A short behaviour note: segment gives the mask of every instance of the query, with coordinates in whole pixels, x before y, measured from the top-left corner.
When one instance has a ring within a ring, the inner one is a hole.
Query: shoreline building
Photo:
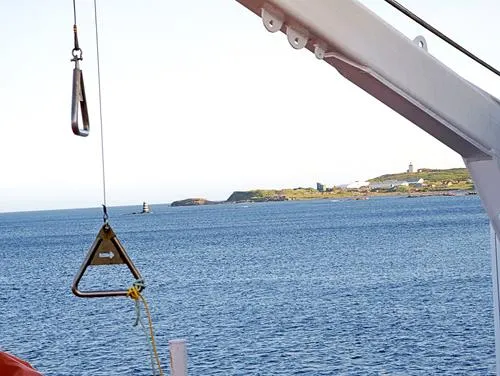
[[[319,182],[316,183],[317,189],[317,191],[322,192],[326,191],[325,190],[325,185]]]
[[[370,186],[370,182],[364,181],[357,181],[347,184],[346,189],[359,189],[363,187],[368,187]]]

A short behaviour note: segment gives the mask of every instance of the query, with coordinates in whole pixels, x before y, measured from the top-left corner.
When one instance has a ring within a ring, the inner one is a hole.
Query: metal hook
[[[103,208],[103,220],[105,224],[108,223],[109,216],[107,212],[107,208],[106,205],[103,204],[102,206]]]
[[[79,48],[73,48],[71,54],[72,52],[73,59],[70,60],[74,62],[83,60],[83,54],[81,49]]]
[[[75,67],[73,71],[72,103],[71,112],[71,124],[73,133],[78,136],[86,137],[89,133],[89,119],[84,84],[82,71],[79,66],[79,61],[81,58],[81,50],[75,48],[72,52],[74,58],[71,60],[75,62]],[[78,117],[79,111],[79,106],[80,108],[83,129],[79,127]],[[77,55],[78,51],[80,52],[79,56]]]

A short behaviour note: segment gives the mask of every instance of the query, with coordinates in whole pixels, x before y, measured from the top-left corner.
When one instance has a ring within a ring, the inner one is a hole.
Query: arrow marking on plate
[[[112,259],[114,257],[114,253],[111,251],[109,252],[103,252],[99,253],[99,258],[107,258]]]

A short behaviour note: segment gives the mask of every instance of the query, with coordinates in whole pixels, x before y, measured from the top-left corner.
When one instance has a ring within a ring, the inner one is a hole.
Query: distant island
[[[171,202],[171,206],[193,206],[206,205],[210,205],[224,203],[224,201],[210,201],[206,199],[202,198],[190,198],[182,200]]]
[[[457,191],[463,191],[468,194],[475,194],[473,183],[466,168],[440,169],[427,169],[423,168],[415,172],[410,172],[382,175],[364,182],[343,186],[326,187],[320,183],[316,183],[316,188],[308,187],[302,187],[287,189],[259,189],[247,191],[234,191],[226,201],[212,201],[202,198],[190,198],[172,202],[170,206],[186,206],[209,205],[225,203],[245,203],[298,200],[347,198],[356,199],[365,199],[372,196],[405,195],[409,197],[414,197],[434,195],[455,195]]]

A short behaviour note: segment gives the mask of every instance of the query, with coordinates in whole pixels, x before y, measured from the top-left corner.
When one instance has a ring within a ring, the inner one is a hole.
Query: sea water
[[[111,225],[148,284],[144,293],[150,305],[162,364],[168,368],[168,339],[184,338],[188,341],[189,375],[493,375],[495,370],[494,339],[488,221],[477,196],[448,197],[376,198],[365,200],[332,200],[185,207],[153,206],[153,214],[133,215],[141,206],[110,208]],[[133,327],[135,319],[134,302],[126,298],[81,299],[71,295],[71,283],[101,225],[102,213],[97,209],[70,210],[0,214],[0,347],[29,361],[46,375],[151,375],[148,343],[140,327]],[[134,280],[124,267],[94,267],[82,278],[81,289],[127,287]]]

